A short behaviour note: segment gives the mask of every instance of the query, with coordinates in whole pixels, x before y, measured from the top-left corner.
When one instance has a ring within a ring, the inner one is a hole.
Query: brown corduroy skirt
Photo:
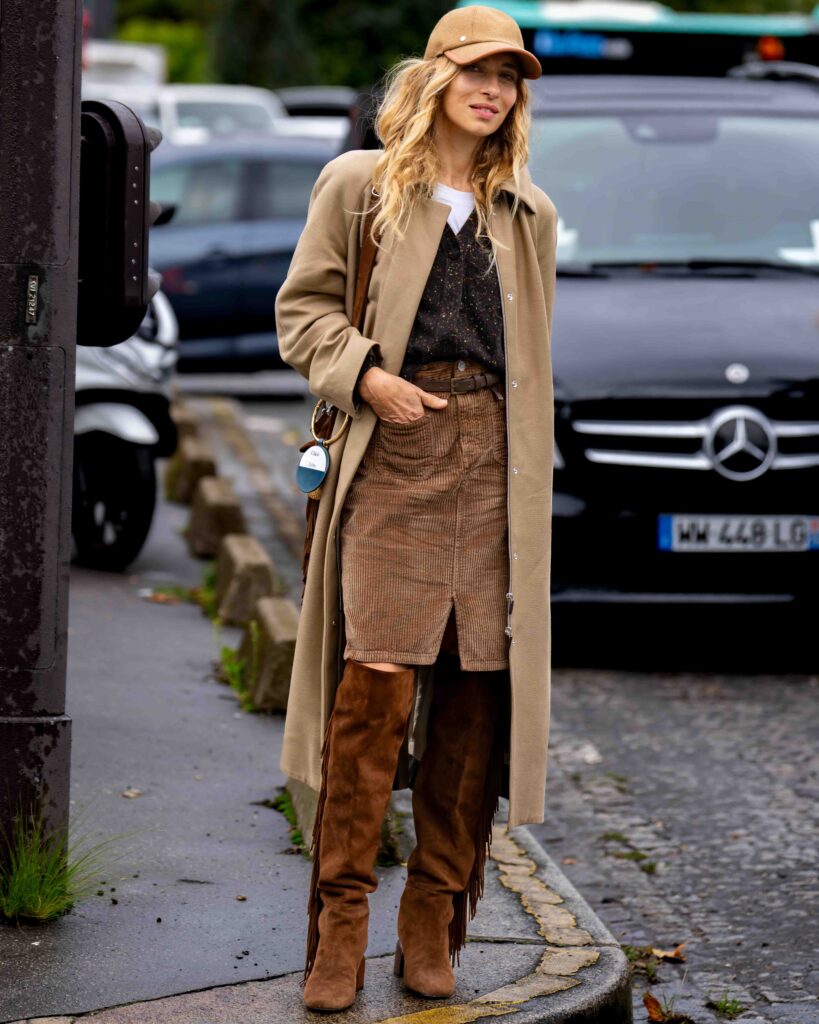
[[[344,656],[358,661],[424,665],[435,663],[453,609],[462,670],[490,671],[508,668],[506,597],[509,576],[507,526],[507,456],[505,400],[488,387],[475,392],[448,395],[447,409],[427,409],[423,418],[406,424],[378,423],[346,497],[341,522],[341,583],[346,635]],[[484,370],[480,363],[467,360],[462,371],[455,362],[434,362],[421,367],[415,379],[465,377]]]

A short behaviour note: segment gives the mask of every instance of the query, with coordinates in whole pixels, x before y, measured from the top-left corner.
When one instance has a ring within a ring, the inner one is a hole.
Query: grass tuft
[[[199,606],[207,617],[214,622],[218,621],[218,607],[216,595],[216,572],[214,563],[209,563],[205,570],[202,584],[198,587],[191,588],[188,592],[188,599]]]
[[[706,1004],[710,1008],[714,1009],[717,1013],[729,1019],[733,1019],[743,1012],[745,1008],[741,1002],[737,999],[728,995],[727,989],[722,996],[715,1001],[711,996]]]
[[[106,873],[111,864],[110,846],[130,832],[92,843],[86,835],[73,842],[69,842],[65,826],[47,833],[41,813],[26,815],[18,812],[13,821],[11,834],[2,835],[3,855],[0,859],[0,920],[8,922],[48,922],[67,914],[75,904],[98,891],[100,873]]]
[[[617,831],[606,831],[599,836],[605,841],[619,842],[627,845],[629,842],[628,838],[621,832]]]
[[[247,679],[247,660],[239,656],[239,652],[227,646],[221,646],[220,657],[217,672],[219,679],[231,686],[238,698],[242,711],[251,712],[255,710],[250,694]]]
[[[266,803],[285,816],[288,823],[291,845],[291,852],[301,854],[309,858],[309,851],[306,845],[303,834],[299,826],[297,817],[290,792],[284,787],[272,801]]]

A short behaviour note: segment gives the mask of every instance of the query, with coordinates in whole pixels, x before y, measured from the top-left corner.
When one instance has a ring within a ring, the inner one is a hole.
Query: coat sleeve
[[[311,194],[306,223],[295,250],[287,277],[276,296],[275,309],[279,349],[282,358],[308,380],[312,393],[331,402],[343,411],[355,416],[361,410],[354,395],[354,389],[363,363],[374,343],[352,327],[346,312],[347,266],[349,234],[353,214],[349,209],[349,192],[334,160],[322,170]]]
[[[542,200],[542,208],[538,212],[538,239],[537,243],[539,267],[542,279],[549,330],[551,336],[556,276],[557,215],[557,209],[549,198],[543,193]]]

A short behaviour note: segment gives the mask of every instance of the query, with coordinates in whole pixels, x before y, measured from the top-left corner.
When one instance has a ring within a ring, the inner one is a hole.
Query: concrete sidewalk
[[[225,629],[219,638],[195,606],[146,603],[139,591],[166,583],[199,584],[204,567],[188,557],[181,536],[188,510],[163,505],[146,551],[127,578],[77,571],[72,574],[69,710],[74,722],[72,795],[74,819],[96,838],[129,832],[115,847],[120,858],[100,875],[98,892],[51,926],[0,927],[0,1022],[50,1019],[179,1024],[246,1024],[316,1020],[302,1005],[300,984],[306,938],[306,905],[311,862],[291,850],[286,819],[266,805],[285,783],[277,765],[283,718],[242,712],[231,691],[214,680],[212,666],[221,642],[235,647],[239,633]],[[433,1002],[410,996],[391,972],[397,907],[404,876],[403,867],[378,868],[379,888],[372,898],[366,987],[345,1019],[352,1021],[464,1022],[514,1014],[516,1021],[618,1024],[632,1020],[626,960],[618,944],[524,828],[507,834],[498,826],[487,871],[487,894],[470,929],[453,999]],[[260,533],[259,508],[242,466],[217,443],[220,471],[232,476]],[[280,564],[285,557],[272,532],[268,538]],[[407,814],[407,793],[397,797],[397,812]],[[404,818],[411,844],[411,816]],[[291,564],[281,576],[293,580]]]

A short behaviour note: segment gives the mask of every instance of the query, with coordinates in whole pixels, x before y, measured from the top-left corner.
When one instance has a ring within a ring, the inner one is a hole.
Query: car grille
[[[757,408],[744,405],[726,405],[703,417],[687,420],[588,418],[573,420],[572,429],[587,461],[596,464],[669,470],[715,471],[734,480],[752,479],[768,470],[799,470],[819,466],[819,421],[795,419],[770,418]]]

